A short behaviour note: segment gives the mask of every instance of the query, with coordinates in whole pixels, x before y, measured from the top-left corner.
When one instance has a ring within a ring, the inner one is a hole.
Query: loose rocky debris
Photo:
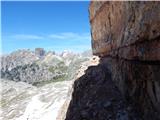
[[[74,91],[72,95],[72,99],[69,106],[66,117],[66,120],[141,120],[141,118],[139,112],[135,109],[133,105],[129,104],[125,100],[122,96],[118,88],[117,88],[112,80],[111,75],[109,71],[105,66],[100,65],[96,66],[92,66],[87,69],[85,74],[74,82]]]

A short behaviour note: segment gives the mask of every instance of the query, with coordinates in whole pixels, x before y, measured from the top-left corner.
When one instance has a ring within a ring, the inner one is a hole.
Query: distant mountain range
[[[92,55],[90,50],[86,51],[82,53],[77,53],[79,54],[69,51],[65,50],[64,52],[57,54],[53,51],[46,51],[42,48],[36,48],[34,52],[28,49],[15,51],[8,55],[5,55],[1,56],[1,78],[16,81],[21,81],[34,85],[43,85],[52,82],[66,80],[70,80],[74,78],[75,72],[78,68],[81,63],[89,59]]]

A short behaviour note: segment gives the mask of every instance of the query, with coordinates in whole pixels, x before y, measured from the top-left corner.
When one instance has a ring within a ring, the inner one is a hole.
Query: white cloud
[[[44,38],[41,36],[36,35],[24,34],[18,34],[11,36],[13,38],[23,40],[39,40]]]
[[[48,37],[52,39],[56,39],[59,40],[57,39],[62,40],[66,40],[64,39],[71,40],[89,40],[90,38],[90,34],[86,33],[79,34],[81,33],[79,33],[67,32],[65,33],[52,34],[51,33]]]
[[[43,35],[24,34],[16,34],[9,37],[19,40],[43,40],[41,39],[46,40],[73,40],[71,41],[78,40],[90,40],[90,34],[88,33],[80,33],[66,32],[62,32],[64,33],[48,34],[41,36]]]

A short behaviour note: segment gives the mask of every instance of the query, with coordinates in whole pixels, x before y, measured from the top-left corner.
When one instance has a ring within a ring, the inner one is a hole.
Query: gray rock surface
[[[74,52],[65,51],[61,54],[55,54],[55,52],[50,52],[52,51],[47,52],[43,50],[45,49],[40,48],[36,48],[35,51],[27,50],[20,50],[10,53],[12,54],[6,55],[1,57],[1,78],[7,79],[15,81],[21,81],[26,82],[30,84],[36,85],[40,85],[56,81],[70,80],[74,78],[75,72],[78,68],[80,64],[84,61],[88,60],[88,57],[73,53]]]
[[[59,112],[61,111],[61,107],[67,102],[68,104],[71,96],[70,89],[77,74],[76,74],[82,63],[87,62],[89,59],[90,55],[84,57],[83,55],[71,53],[67,53],[65,52],[65,56],[58,55],[53,52],[48,52],[42,57],[37,56],[34,51],[26,50],[19,50],[6,56],[2,56],[2,62],[3,66],[1,66],[1,77],[4,79],[0,79],[1,86],[0,87],[0,92],[1,96],[0,103],[0,120],[56,120],[59,116]],[[27,59],[30,58],[32,59]]]

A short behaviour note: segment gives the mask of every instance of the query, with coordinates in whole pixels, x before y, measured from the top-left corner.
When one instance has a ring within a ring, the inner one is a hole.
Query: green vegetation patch
[[[67,76],[65,75],[59,75],[61,76],[54,77],[54,78],[50,80],[42,81],[34,82],[32,85],[39,87],[43,86],[44,85],[49,84],[54,82],[58,82],[67,80]]]

